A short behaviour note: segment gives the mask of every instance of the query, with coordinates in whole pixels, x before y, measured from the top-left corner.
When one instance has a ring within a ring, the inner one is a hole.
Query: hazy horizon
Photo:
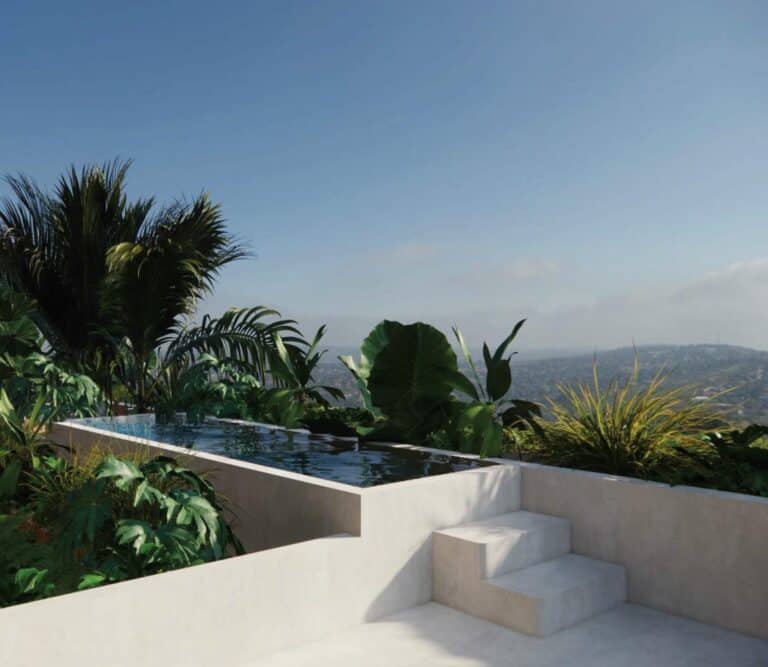
[[[517,349],[600,349],[649,344],[724,343],[764,349],[768,298],[768,3],[743,0],[625,3],[446,2],[328,3],[285,2],[233,3],[223,12],[196,1],[147,7],[82,1],[68,7],[50,1],[11,4],[4,9],[0,52],[6,96],[0,111],[0,173],[26,172],[48,188],[70,163],[101,162],[118,156],[135,159],[127,184],[131,196],[156,195],[160,203],[205,190],[220,204],[233,232],[250,246],[257,257],[228,267],[202,309],[216,313],[231,305],[269,305],[298,320],[306,333],[327,322],[327,344],[357,346],[373,325],[383,318],[434,323],[447,333],[457,323],[473,347],[500,340],[519,318],[528,318]]]

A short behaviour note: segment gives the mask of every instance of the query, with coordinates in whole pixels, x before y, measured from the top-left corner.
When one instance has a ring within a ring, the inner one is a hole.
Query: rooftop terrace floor
[[[348,629],[326,639],[286,650],[258,661],[259,667],[331,666],[336,667],[408,667],[412,666],[461,667],[501,666],[508,667],[716,667],[755,667],[768,665],[768,642],[635,605],[626,604],[544,639],[530,637],[434,603],[430,603],[374,622]]]

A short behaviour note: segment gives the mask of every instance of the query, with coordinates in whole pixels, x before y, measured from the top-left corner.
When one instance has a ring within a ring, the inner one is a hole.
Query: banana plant
[[[518,430],[529,429],[538,431],[540,427],[535,418],[541,416],[540,406],[532,402],[507,397],[512,384],[511,360],[516,351],[506,355],[508,349],[527,320],[523,319],[516,323],[509,335],[501,342],[492,354],[487,343],[483,343],[482,352],[485,365],[485,380],[482,379],[465,339],[458,327],[454,326],[452,330],[473,377],[462,383],[457,383],[455,388],[466,395],[471,401],[460,408],[452,426],[454,437],[462,451],[473,451],[485,456],[501,454],[504,427]]]

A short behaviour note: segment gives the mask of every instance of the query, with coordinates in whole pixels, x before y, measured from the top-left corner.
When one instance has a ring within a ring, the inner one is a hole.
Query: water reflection
[[[101,419],[85,420],[89,425],[119,433],[220,455],[325,479],[363,487],[448,473],[489,464],[484,462],[408,449],[376,446],[325,437],[215,421],[200,423],[188,423],[181,418],[168,423],[157,423],[145,416],[119,420]]]

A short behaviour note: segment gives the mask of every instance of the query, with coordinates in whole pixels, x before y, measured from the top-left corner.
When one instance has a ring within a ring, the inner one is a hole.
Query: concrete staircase
[[[570,523],[564,519],[522,511],[516,511],[489,519],[438,531],[433,534],[433,600],[529,635],[546,636],[615,606],[626,599],[626,575],[623,567],[570,553]]]

